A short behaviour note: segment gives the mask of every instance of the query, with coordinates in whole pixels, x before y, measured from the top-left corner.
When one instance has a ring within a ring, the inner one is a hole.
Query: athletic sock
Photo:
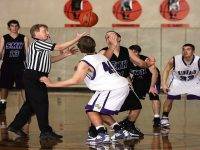
[[[122,129],[122,127],[116,122],[110,126],[110,127],[116,132]]]
[[[159,114],[155,114],[154,117],[155,118],[159,118],[161,116]]]
[[[97,126],[96,129],[98,133],[105,133],[103,134],[107,133],[107,131],[104,125],[99,125],[101,126]]]
[[[6,99],[0,99],[1,104],[2,103],[5,103],[6,101]]]

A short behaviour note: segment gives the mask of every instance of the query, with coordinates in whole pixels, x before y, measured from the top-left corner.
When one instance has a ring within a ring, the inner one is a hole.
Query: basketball
[[[82,12],[79,17],[80,24],[84,26],[85,27],[91,27],[97,24],[98,20],[98,17],[94,12],[90,11],[91,12]]]

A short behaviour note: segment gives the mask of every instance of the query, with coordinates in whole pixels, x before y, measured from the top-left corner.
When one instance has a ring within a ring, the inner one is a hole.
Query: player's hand
[[[51,81],[48,77],[44,76],[43,76],[41,77],[40,78],[40,82],[41,82],[45,83],[47,87],[49,87],[51,83]]]
[[[155,57],[151,56],[147,58],[146,57],[145,62],[146,62],[148,67],[153,66],[151,65],[155,65],[156,59],[155,61]]]
[[[63,51],[61,51],[61,54],[65,56],[65,57],[69,56],[74,55],[78,52],[80,51],[78,49],[74,47],[71,47]]]
[[[158,91],[156,87],[152,86],[151,86],[149,90],[149,93],[151,93],[155,96],[158,95]]]
[[[118,38],[116,34],[112,32],[111,31],[108,35],[107,40],[108,47],[116,47],[118,44],[117,38]]]
[[[89,33],[85,32],[81,33],[77,33],[76,35],[76,38],[79,39],[84,36],[89,35]]]
[[[169,91],[169,89],[167,85],[165,84],[163,84],[162,88],[165,94],[167,94]]]

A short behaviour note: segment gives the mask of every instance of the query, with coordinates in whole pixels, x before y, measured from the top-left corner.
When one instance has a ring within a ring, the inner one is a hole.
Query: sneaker
[[[95,138],[98,134],[97,130],[96,130],[95,126],[91,125],[88,130],[88,139]]]
[[[59,135],[54,132],[43,132],[45,133],[41,133],[40,136],[40,140],[56,140],[59,139],[64,137],[61,135]]]
[[[157,117],[153,119],[153,127],[155,128],[160,127],[160,118],[158,117],[157,119]]]
[[[6,102],[0,101],[0,114],[5,114],[6,106],[7,102],[5,101]]]
[[[113,136],[111,138],[112,141],[116,141],[122,139],[127,139],[129,136],[129,132],[123,129],[120,130],[115,132]]]
[[[28,135],[20,129],[16,129],[10,126],[7,128],[8,131],[16,134],[17,136],[21,137],[25,138],[23,137],[28,137]]]
[[[96,137],[88,139],[87,138],[86,144],[91,145],[103,144],[107,144],[111,143],[109,135],[106,133],[99,133]]]
[[[144,136],[144,134],[136,127],[135,127],[134,123],[132,123],[126,119],[122,120],[124,121],[119,122],[119,125],[124,129],[129,132],[129,135],[134,138],[135,138],[139,137],[137,138],[141,137],[140,138]]]
[[[128,127],[130,128],[126,131],[129,131],[130,136],[133,137],[144,137],[144,135],[140,130],[139,128],[135,127],[135,125],[131,126],[133,127]]]
[[[161,127],[169,127],[170,126],[169,119],[168,117],[162,117],[161,122]]]

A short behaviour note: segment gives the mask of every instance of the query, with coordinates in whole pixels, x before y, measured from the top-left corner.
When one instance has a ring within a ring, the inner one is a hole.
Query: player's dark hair
[[[182,48],[187,46],[191,47],[193,51],[195,50],[195,46],[193,44],[187,43],[188,44],[184,44]]]
[[[17,24],[18,27],[20,27],[19,22],[18,21],[13,19],[14,20],[11,20],[7,22],[7,26],[10,27],[12,23],[13,24]]]
[[[81,37],[77,44],[78,47],[82,53],[94,53],[95,51],[96,44],[93,38],[89,36],[85,36]]]
[[[131,45],[129,48],[129,49],[137,51],[139,54],[141,51],[141,47],[138,45]]]

